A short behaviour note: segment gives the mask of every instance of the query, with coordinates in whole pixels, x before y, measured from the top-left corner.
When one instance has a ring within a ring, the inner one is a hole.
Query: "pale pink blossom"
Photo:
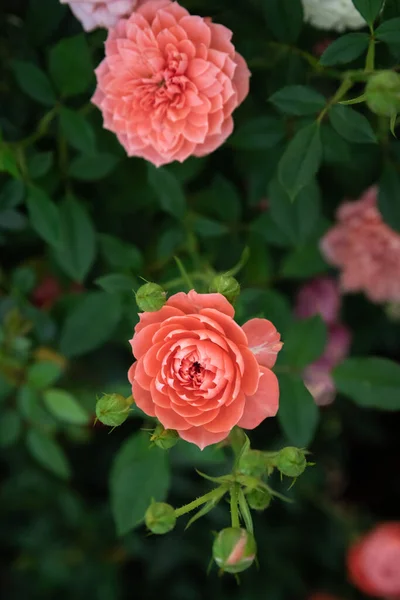
[[[136,8],[147,0],[59,0],[64,4],[68,4],[76,17],[81,23],[86,32],[98,28],[110,28],[115,26],[119,19],[129,17]]]
[[[377,206],[377,187],[370,187],[358,201],[346,201],[339,208],[337,215],[338,222],[324,237],[321,242],[321,249],[327,261],[341,269],[340,280],[341,287],[344,292],[363,292],[371,301],[379,303],[400,301],[400,235],[392,229],[384,222]]]
[[[236,51],[231,42],[232,32],[224,26],[212,23],[210,19],[192,15],[176,2],[168,0],[150,0],[141,6],[126,20],[120,20],[114,29],[110,30],[105,47],[106,56],[96,71],[98,85],[92,101],[103,113],[104,127],[114,132],[130,156],[142,157],[158,166],[177,160],[181,162],[192,155],[199,157],[207,155],[221,145],[233,131],[232,113],[248,94],[250,73],[244,60]]]
[[[338,285],[335,279],[330,277],[319,277],[303,285],[297,296],[295,310],[297,317],[304,319],[319,314],[326,323],[333,323],[337,321],[339,313],[341,301],[340,293]]]
[[[279,402],[278,380],[272,370],[281,347],[280,336],[271,322],[264,319],[251,319],[242,328],[233,320],[234,308],[220,293],[199,294],[193,290],[187,294],[180,292],[169,298],[164,306],[158,311],[141,313],[131,344],[136,361],[129,370],[128,377],[132,385],[132,393],[137,406],[150,416],[157,417],[165,428],[176,430],[181,438],[197,445],[201,448],[225,439],[235,425],[248,429],[256,428],[265,418],[276,415]]]

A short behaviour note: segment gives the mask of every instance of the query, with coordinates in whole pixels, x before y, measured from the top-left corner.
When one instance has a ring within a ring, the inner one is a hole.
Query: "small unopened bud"
[[[386,70],[377,73],[369,78],[365,90],[366,102],[371,111],[378,115],[390,117],[400,112],[400,74],[390,70]]]
[[[213,557],[218,566],[224,571],[230,573],[239,573],[249,568],[255,560],[256,554],[256,543],[254,537],[247,530],[240,528],[226,528],[219,532],[214,541],[213,548]]]
[[[131,397],[127,399],[119,394],[105,394],[97,401],[96,408],[96,416],[99,421],[105,425],[115,427],[121,425],[127,419],[132,401]]]
[[[137,290],[136,295],[136,302],[138,306],[142,311],[147,312],[154,312],[160,310],[164,305],[166,301],[166,293],[160,285],[153,283],[146,283]]]
[[[276,466],[283,475],[290,477],[298,477],[304,472],[307,466],[307,463],[304,451],[295,447],[286,447],[279,452],[276,461]]]
[[[172,530],[175,526],[176,522],[175,510],[172,506],[166,503],[157,502],[153,502],[148,508],[145,514],[145,522],[148,529],[155,534],[165,534]]]
[[[209,289],[210,293],[216,292],[222,294],[232,305],[240,293],[240,286],[238,282],[234,277],[225,274],[221,274],[215,276],[211,282]]]
[[[243,454],[239,461],[238,470],[245,475],[248,475],[254,477],[259,477],[266,473],[267,469],[267,463],[265,454],[259,450],[249,450]]]
[[[171,448],[176,445],[180,438],[178,434],[175,430],[166,429],[159,423],[156,427],[150,439],[153,443],[162,449],[167,450]]]
[[[249,491],[246,495],[246,497],[248,504],[253,510],[257,510],[262,511],[266,509],[270,504],[272,497],[269,491],[264,489],[254,489]]]

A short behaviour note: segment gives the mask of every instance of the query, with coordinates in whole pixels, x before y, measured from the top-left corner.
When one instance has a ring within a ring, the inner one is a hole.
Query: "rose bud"
[[[96,416],[99,421],[105,425],[115,427],[121,425],[127,419],[132,401],[131,397],[127,399],[119,394],[105,394],[97,401],[96,408]]]
[[[176,522],[175,510],[172,506],[166,503],[157,502],[153,502],[148,508],[145,514],[145,522],[148,529],[155,534],[165,534],[174,529]]]
[[[266,454],[259,450],[249,450],[243,454],[239,461],[238,469],[242,474],[254,477],[259,477],[263,475],[267,472],[267,459]]]
[[[150,439],[153,443],[163,450],[167,450],[173,447],[179,441],[179,437],[178,433],[174,430],[170,429],[166,429],[159,423],[156,427]]]
[[[307,464],[304,451],[295,447],[286,447],[279,452],[275,464],[279,471],[284,475],[290,477],[297,477],[301,475],[306,468]]]
[[[390,117],[400,112],[400,75],[394,71],[386,70],[371,76],[368,80],[365,90],[366,102],[371,111],[378,115]]]
[[[154,312],[160,310],[164,305],[166,301],[166,293],[160,285],[153,283],[146,283],[137,290],[136,295],[136,302],[140,310],[147,312]]]
[[[214,293],[221,293],[232,305],[240,294],[240,286],[238,282],[234,277],[225,274],[221,274],[215,276],[211,282],[209,289],[209,292]]]
[[[219,532],[213,544],[213,557],[218,566],[225,572],[232,573],[239,573],[249,568],[254,561],[256,556],[256,543],[254,537],[247,530],[240,528],[226,528]]]
[[[261,511],[265,510],[270,504],[272,497],[269,491],[264,489],[254,489],[249,491],[246,495],[247,502],[251,509]]]

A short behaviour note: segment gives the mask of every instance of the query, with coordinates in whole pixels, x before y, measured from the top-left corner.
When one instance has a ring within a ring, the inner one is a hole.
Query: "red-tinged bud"
[[[219,532],[215,540],[213,546],[213,557],[218,566],[225,572],[232,573],[239,573],[249,568],[255,560],[256,554],[256,543],[254,537],[247,530],[240,528],[227,528]]]

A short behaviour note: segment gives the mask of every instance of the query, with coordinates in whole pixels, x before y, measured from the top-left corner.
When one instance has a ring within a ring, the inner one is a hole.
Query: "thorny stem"
[[[334,95],[329,101],[323,110],[322,110],[317,119],[318,123],[322,123],[321,122],[326,114],[334,104],[338,103],[345,95],[351,88],[355,83],[349,79],[342,80],[343,81]]]
[[[214,499],[218,495],[222,494],[222,487],[225,491],[229,490],[227,486],[221,486],[212,490],[206,494],[183,506],[175,510],[175,515],[177,518],[192,511],[202,505],[209,501]]]
[[[231,488],[230,495],[230,504],[231,518],[232,528],[239,528],[240,526],[238,506],[238,489],[237,484],[233,484]]]

